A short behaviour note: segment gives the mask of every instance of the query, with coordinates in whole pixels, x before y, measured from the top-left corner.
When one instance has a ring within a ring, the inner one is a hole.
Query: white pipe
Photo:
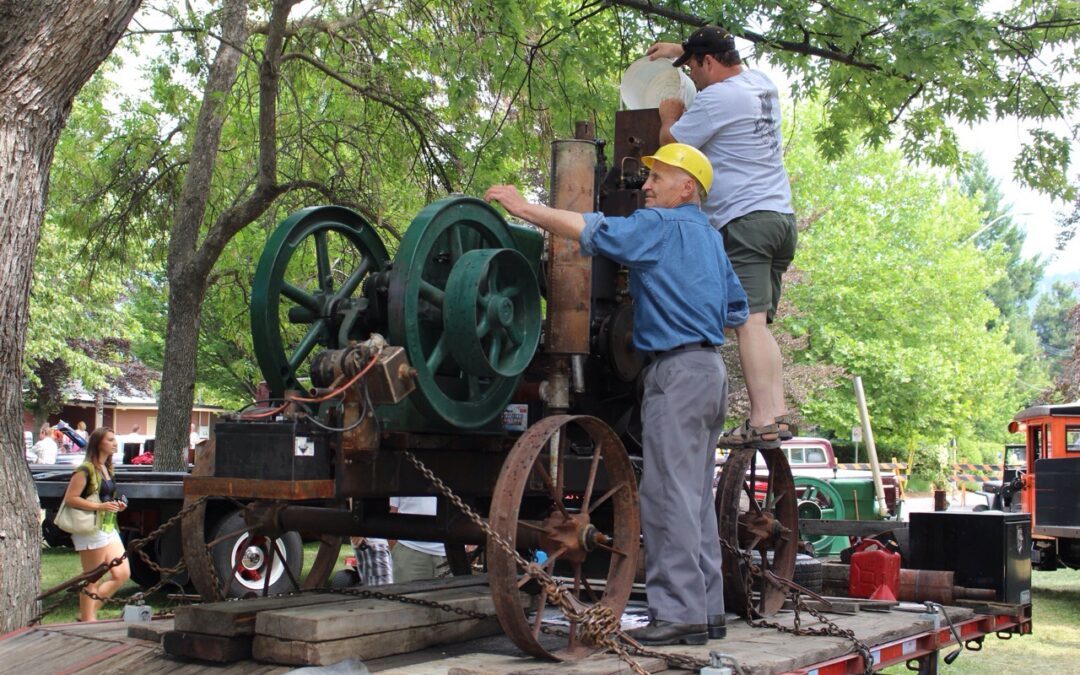
[[[888,516],[888,509],[885,499],[880,467],[865,398],[861,377],[857,375],[854,379],[854,387],[867,451],[871,467],[876,497],[878,514],[883,517]]]

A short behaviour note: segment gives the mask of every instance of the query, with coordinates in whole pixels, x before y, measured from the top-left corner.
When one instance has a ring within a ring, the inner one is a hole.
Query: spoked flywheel
[[[390,343],[404,346],[409,362],[416,371],[417,389],[412,399],[422,410],[460,428],[477,428],[491,421],[504,410],[536,349],[540,332],[540,297],[536,273],[517,249],[511,231],[500,215],[487,204],[475,198],[455,197],[431,203],[414,219],[403,238],[389,277],[388,307]]]
[[[637,567],[640,530],[636,478],[629,458],[615,431],[594,417],[559,415],[545,418],[528,429],[515,444],[501,470],[491,503],[489,523],[493,531],[516,548],[524,562],[538,564],[547,574],[561,579],[574,607],[581,611],[599,604],[619,618],[630,594]],[[552,650],[541,644],[540,635],[547,611],[560,609],[548,589],[532,580],[519,560],[490,536],[486,548],[490,585],[497,614],[504,631],[520,649],[536,657],[563,660],[579,659],[595,651],[582,625],[571,619],[562,647]],[[522,601],[522,591],[535,593],[530,607]],[[531,545],[518,540],[529,538]]]
[[[252,289],[251,314],[253,344],[259,365],[273,396],[278,397],[287,389],[304,389],[299,380],[302,365],[317,346],[330,349],[345,347],[349,341],[366,339],[371,331],[363,320],[369,301],[361,296],[362,284],[369,275],[385,270],[389,262],[388,253],[374,229],[357,213],[339,205],[305,208],[285,218],[271,236],[259,261]]]
[[[794,483],[788,462],[782,450],[760,450],[766,462],[767,475],[761,475],[755,461],[758,450],[754,449],[733,450],[724,463],[716,495],[716,510],[720,538],[748,555],[754,550],[760,554],[753,562],[759,565],[767,578],[770,573],[791,580],[794,571],[798,542],[798,516]],[[760,581],[760,594],[756,601],[752,603],[752,588],[747,586],[745,573],[748,565],[745,559],[732,555],[725,549],[723,553],[724,595],[727,609],[745,616],[749,610],[756,617],[772,615],[781,608],[787,595],[786,588],[766,580]]]

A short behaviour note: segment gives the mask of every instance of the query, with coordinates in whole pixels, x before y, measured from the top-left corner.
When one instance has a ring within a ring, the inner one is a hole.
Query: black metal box
[[[332,478],[331,456],[326,433],[295,422],[219,422],[215,426],[214,477],[225,477],[270,480],[308,480]]]
[[[984,512],[945,512],[911,513],[909,529],[911,558],[904,566],[917,569],[955,571],[955,585],[974,588],[995,589],[997,601],[1016,604],[1031,603],[1031,522],[1029,514],[988,511]]]

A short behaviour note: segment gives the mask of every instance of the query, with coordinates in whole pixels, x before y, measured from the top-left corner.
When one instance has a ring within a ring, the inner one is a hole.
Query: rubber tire
[[[330,588],[336,590],[351,588],[359,585],[360,581],[358,573],[352,569],[345,569],[337,571],[333,574],[330,580]]]
[[[47,510],[45,517],[41,525],[41,531],[44,541],[52,548],[62,548],[60,547],[74,548],[70,534],[57,527],[53,521],[57,511],[51,510]]]
[[[132,552],[127,558],[131,575],[131,579],[143,589],[148,589],[160,581],[160,574],[149,567],[137,552]],[[137,534],[125,531],[122,536],[126,551],[130,541],[139,538]],[[143,549],[155,564],[159,563],[152,543]]]
[[[823,586],[823,569],[821,560],[805,554],[800,553],[796,555],[795,566],[792,581],[815,593],[821,594]],[[752,560],[757,564],[760,560],[760,553],[755,550],[750,552]],[[755,591],[759,585],[759,581],[755,579],[754,584]],[[772,558],[772,551],[769,551],[769,560]]]
[[[232,598],[257,597],[262,595],[263,590],[262,581],[257,582],[257,588],[242,583],[233,571],[232,552],[241,537],[246,537],[247,533],[243,532],[216,543],[210,553],[219,579],[224,580],[227,576],[232,577],[225,597]],[[293,577],[300,581],[304,555],[302,538],[298,532],[287,532],[278,539],[278,546],[284,554],[286,564],[292,572]],[[244,527],[244,522],[239,511],[232,511],[216,523],[206,540],[212,541]],[[266,592],[271,595],[288,592],[296,590],[285,570],[281,570],[276,579],[272,579]]]

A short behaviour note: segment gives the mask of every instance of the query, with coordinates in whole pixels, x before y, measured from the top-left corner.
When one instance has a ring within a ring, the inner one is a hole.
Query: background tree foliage
[[[132,304],[144,331],[134,342],[149,363],[164,369],[162,430],[162,456],[179,458],[192,396],[228,404],[250,398],[257,380],[246,321],[252,261],[277,221],[300,206],[332,202],[354,207],[381,231],[391,250],[414,214],[427,202],[451,192],[478,193],[491,182],[510,180],[543,190],[551,140],[568,134],[575,119],[592,119],[600,137],[611,138],[619,73],[656,38],[680,39],[707,18],[752,41],[756,60],[768,60],[787,71],[799,100],[822,100],[800,136],[801,151],[823,165],[858,151],[863,160],[846,168],[851,173],[873,165],[872,152],[895,140],[902,152],[887,155],[893,175],[873,180],[910,180],[919,195],[863,215],[892,210],[896,227],[908,227],[898,215],[925,207],[934,187],[930,178],[911,178],[898,156],[957,168],[963,164],[950,124],[1003,116],[1046,122],[1016,162],[1026,182],[1056,195],[1069,195],[1067,132],[1048,132],[1050,122],[1071,117],[1075,85],[1059,73],[1076,71],[1073,53],[1080,13],[1072,3],[1030,2],[997,12],[969,2],[942,2],[915,7],[884,2],[801,3],[709,2],[656,3],[633,0],[456,3],[433,0],[392,3],[335,1],[254,3],[232,0],[209,13],[167,1],[153,7],[168,18],[162,47],[142,61],[147,96],[127,101],[96,133],[95,160],[74,168],[70,180],[84,188],[72,204],[110,257],[147,256],[156,263],[143,273]],[[1038,262],[1018,259],[1018,234],[992,182],[976,166],[963,190],[982,197],[982,208],[955,195],[935,207],[939,216],[958,208],[972,228],[951,233],[962,264],[989,268],[967,278],[964,293],[989,295],[998,307],[979,302],[964,318],[982,322],[984,348],[1008,340],[1013,366],[1034,347],[1020,307]],[[951,396],[936,386],[917,396],[889,392],[889,384],[914,376],[900,366],[924,344],[913,336],[879,344],[858,359],[819,350],[821,334],[803,329],[817,309],[804,288],[804,305],[791,320],[799,356],[796,398],[829,429],[843,418],[814,393],[851,367],[884,360],[898,370],[883,381],[881,395],[894,397],[897,438],[926,431],[903,416],[927,401],[946,401],[957,414],[967,405],[959,389],[983,383],[956,379]],[[915,382],[947,377],[948,355],[927,356]],[[801,219],[814,222],[834,198],[824,194],[807,200]],[[916,230],[898,251],[942,244]],[[891,190],[860,178],[866,199],[890,196]],[[222,35],[236,58],[221,80]],[[200,145],[200,130],[211,116],[221,131]],[[809,264],[817,254],[814,225],[805,235]],[[1036,366],[1012,379],[1044,384]],[[834,234],[829,246],[860,242]],[[204,187],[184,193],[196,173]],[[973,236],[983,255],[962,239]]]
[[[837,161],[825,162],[810,139],[817,108],[802,111],[790,137],[786,161],[793,180],[797,212],[814,216],[801,237],[797,264],[805,280],[788,291],[800,314],[783,320],[784,327],[808,340],[799,360],[838,365],[850,374],[862,376],[878,442],[902,450],[912,443],[940,443],[952,438],[972,438],[977,423],[990,420],[1000,429],[1022,399],[1014,386],[1019,356],[1011,349],[997,308],[986,294],[1005,273],[1003,258],[979,250],[971,240],[981,227],[979,204],[939,178],[906,165],[897,152],[879,150],[852,153]],[[821,388],[803,405],[804,416],[842,439],[859,420],[850,386]]]

